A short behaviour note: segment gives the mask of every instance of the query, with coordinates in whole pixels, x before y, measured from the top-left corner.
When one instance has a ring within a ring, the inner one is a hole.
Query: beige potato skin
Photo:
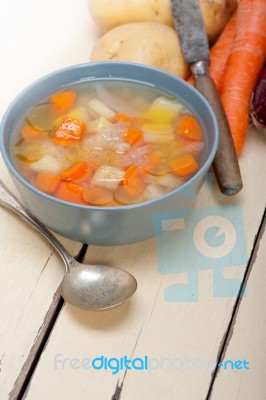
[[[89,8],[92,18],[99,29],[103,32],[105,32],[119,25],[120,25],[132,22],[137,22],[150,21],[162,23],[173,27],[173,24],[169,0],[89,0]]]
[[[105,32],[117,26],[132,22],[149,21],[162,23],[173,27],[173,22],[171,12],[171,7],[170,0],[89,0],[89,9],[93,20],[101,32]],[[211,42],[220,34],[231,14],[237,6],[237,0],[199,0],[205,26],[208,37]]]
[[[91,52],[90,61],[101,61],[105,60],[116,61],[127,61],[145,64],[160,68],[181,78],[186,79],[188,72],[187,64],[185,62],[175,30],[169,26],[154,22],[138,22],[121,25],[112,29],[106,33],[100,38]]]

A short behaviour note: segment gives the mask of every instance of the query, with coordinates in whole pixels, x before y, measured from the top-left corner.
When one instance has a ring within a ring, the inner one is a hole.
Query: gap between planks
[[[209,387],[205,400],[211,400],[212,391],[214,384],[219,372],[219,368],[218,365],[222,360],[225,354],[230,341],[233,334],[234,327],[239,309],[241,304],[242,296],[243,291],[247,284],[248,279],[252,270],[253,265],[256,259],[261,239],[265,230],[266,222],[266,210],[264,210],[264,213],[256,235],[254,241],[253,247],[246,268],[240,288],[239,292],[234,305],[231,317],[220,346],[217,357],[217,365],[213,372],[211,377],[211,381]],[[121,382],[118,381],[116,386],[115,391],[110,400],[121,400],[122,391],[123,387],[126,377],[126,371]],[[141,331],[138,337],[139,338]]]
[[[205,400],[212,400],[212,392],[217,376],[218,378],[219,370],[218,363],[222,362],[231,339],[233,334],[234,328],[240,307],[242,299],[242,295],[244,291],[246,286],[258,253],[260,244],[260,240],[265,232],[266,222],[266,208],[262,217],[262,218],[257,234],[254,241],[253,248],[250,255],[243,278],[235,304],[232,313],[229,323],[220,346],[218,353],[216,366],[212,374],[208,392]],[[121,397],[113,399],[117,400]]]
[[[11,400],[22,400],[27,390],[28,384],[35,370],[43,350],[44,349],[52,331],[54,325],[58,317],[64,303],[64,301],[60,294],[60,289],[59,287],[54,296],[53,301],[45,317],[44,322],[38,334],[37,340],[34,344],[26,361],[15,383],[9,398]],[[265,230],[266,220],[266,212],[265,210],[255,238],[253,248],[248,262],[246,268],[241,286],[235,303],[229,323],[221,343],[217,358],[217,365],[221,362],[224,356],[232,335],[238,312],[241,302],[243,290],[246,285],[259,249],[260,240]],[[111,400],[121,400],[123,385],[126,378],[126,372],[121,383],[118,381],[114,394],[111,396]],[[212,390],[219,371],[218,365],[213,372],[207,395],[205,400],[211,400]],[[87,245],[83,245],[79,253],[75,258],[80,262],[83,261],[87,251]]]
[[[9,395],[9,400],[22,400],[27,390],[28,385],[37,365],[41,355],[48,341],[54,325],[57,319],[64,304],[64,300],[61,296],[60,286],[55,293],[51,304],[47,312],[42,325],[39,330],[37,334],[36,339],[24,364],[22,368],[21,372],[15,382],[12,390]],[[88,245],[84,244],[75,258],[78,261],[82,263],[84,260],[88,247]]]

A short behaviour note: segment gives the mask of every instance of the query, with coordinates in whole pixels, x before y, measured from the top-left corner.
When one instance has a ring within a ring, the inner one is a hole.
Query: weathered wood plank
[[[7,399],[17,379],[16,387],[13,392],[12,398],[16,398],[24,379],[28,367],[34,358],[37,345],[46,330],[48,321],[45,317],[52,303],[52,309],[57,301],[54,296],[62,278],[63,270],[62,262],[42,238],[16,216],[0,207],[0,255],[0,280],[2,284],[0,296],[0,399]],[[1,91],[0,102],[0,114],[1,118],[9,103],[24,87],[45,74],[62,67],[87,61],[90,49],[95,40],[97,33],[89,19],[88,5],[86,1],[80,2],[73,0],[48,0],[44,2],[37,2],[33,0],[22,1],[16,0],[11,3],[7,2],[0,2],[0,20],[1,67],[0,82]],[[15,194],[16,192],[1,157],[0,162],[0,177]],[[81,245],[65,239],[59,238],[73,255],[77,254]]]
[[[265,343],[266,329],[265,311],[266,303],[265,285],[266,275],[265,263],[266,255],[266,242],[265,221],[264,219],[263,234],[259,240],[254,258],[254,262],[247,280],[247,285],[248,296],[242,298],[229,333],[228,339],[225,345],[225,351],[221,361],[223,364],[219,369],[211,392],[210,399],[219,400],[227,398],[238,400],[247,400],[251,399],[264,400],[266,396],[266,384],[264,376],[265,369],[264,365],[266,357],[266,347]],[[231,361],[235,363],[238,359],[243,362],[233,369]],[[244,365],[244,359],[249,363]]]
[[[86,261],[109,263],[123,267],[135,275],[139,283],[138,291],[129,303],[111,311],[100,313],[94,313],[79,311],[68,305],[64,306],[45,351],[32,378],[26,398],[30,400],[37,398],[41,400],[50,397],[63,398],[110,399],[116,391],[117,383],[122,384],[121,399],[168,399],[185,398],[189,400],[205,399],[220,346],[227,328],[236,299],[235,297],[214,297],[212,293],[213,287],[213,271],[204,269],[199,271],[199,299],[195,302],[168,302],[164,300],[165,288],[172,284],[185,283],[188,277],[185,271],[164,275],[159,273],[156,253],[157,241],[152,239],[145,242],[121,247],[90,247]],[[238,198],[226,199],[224,204],[238,204],[242,209],[245,228],[247,255],[251,254],[253,244],[264,210],[265,186],[264,156],[265,144],[259,133],[252,129],[244,154],[241,159],[241,165],[245,186]],[[110,357],[141,357],[148,356],[153,368],[148,371],[123,371],[113,376],[110,370],[97,371],[83,367],[81,363],[84,358],[92,358],[101,356]],[[246,266],[224,268],[224,277],[242,280]],[[173,262],[172,258],[175,253],[174,241],[172,251],[166,246],[165,264]],[[204,206],[208,192],[205,186],[202,190],[198,205]],[[212,206],[219,203],[217,192],[213,196]],[[190,252],[191,237],[187,237],[188,251]]]

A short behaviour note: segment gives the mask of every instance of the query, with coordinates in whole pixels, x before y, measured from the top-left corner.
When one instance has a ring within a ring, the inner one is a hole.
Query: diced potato
[[[171,109],[178,113],[182,111],[183,107],[184,106],[180,103],[178,103],[174,100],[172,100],[163,96],[158,96],[154,101],[151,106],[158,105],[160,105]]]
[[[149,108],[144,114],[144,117],[149,119],[154,122],[163,123],[169,123],[177,119],[177,118],[182,110],[183,106],[174,101],[162,96],[156,98]]]
[[[95,99],[90,100],[88,104],[91,109],[92,110],[99,115],[104,117],[110,120],[114,118],[116,114],[112,109],[107,106],[97,98],[93,98]]]
[[[40,172],[49,173],[56,175],[60,173],[62,166],[62,162],[57,158],[49,154],[48,154],[39,160],[35,162],[31,163],[31,169],[34,171]]]
[[[100,131],[102,129],[107,127],[111,125],[111,122],[103,116],[100,117],[90,122],[89,127],[89,132],[92,133],[96,133]]]
[[[173,142],[175,140],[175,136],[173,132],[164,134],[159,134],[147,132],[144,132],[143,134],[143,138],[145,143],[159,143],[164,144]]]
[[[91,118],[86,107],[82,106],[77,106],[79,107],[75,107],[74,109],[67,113],[62,116],[58,117],[54,122],[54,126],[58,125],[62,120],[62,119],[66,117],[70,117],[84,122],[87,125]]]
[[[149,184],[143,193],[143,197],[147,200],[151,200],[162,196],[165,192],[165,188],[160,185],[155,183],[150,183],[152,184]]]
[[[123,179],[124,177],[125,171],[121,169],[106,165],[102,165],[97,169],[92,178],[91,183],[94,185],[108,188],[109,189],[115,190]]]
[[[173,189],[178,187],[182,185],[183,181],[180,179],[176,177],[171,174],[167,174],[163,176],[158,176],[156,179],[159,184],[169,189]]]
[[[163,123],[150,123],[148,124],[144,124],[142,129],[143,129],[144,132],[160,135],[168,134],[173,132],[173,128],[171,124]]]

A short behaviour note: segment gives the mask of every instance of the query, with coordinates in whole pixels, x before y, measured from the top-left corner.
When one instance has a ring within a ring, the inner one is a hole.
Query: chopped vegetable
[[[114,190],[118,187],[119,183],[123,180],[125,172],[124,170],[110,166],[105,165],[101,165],[96,171],[93,176],[91,182],[93,185],[98,186],[105,187]]]
[[[149,108],[142,116],[145,119],[147,119],[154,123],[171,123],[175,120],[176,120],[179,114],[182,109],[181,105],[175,102],[164,97],[158,97],[154,101]]]
[[[78,180],[82,178],[86,175],[87,171],[87,164],[83,162],[78,162],[80,163],[76,163],[69,168],[65,171],[63,172],[62,176],[62,180],[65,181],[74,181]]]
[[[28,124],[34,130],[42,132],[48,132],[52,130],[54,126],[54,117],[53,113],[54,107],[51,103],[41,103],[36,106],[26,114],[25,118]]]
[[[134,177],[138,170],[136,166],[137,165],[130,165],[126,171],[124,175],[123,182],[123,184],[128,184],[132,178],[133,180],[134,178]]]
[[[249,111],[251,98],[258,74],[264,63],[266,55],[266,32],[265,28],[266,14],[266,4],[265,0],[241,0],[238,5],[235,38],[233,44],[232,49],[227,61],[225,73],[223,77],[221,91],[221,98],[231,130],[237,154],[239,155],[244,145],[249,123]]]
[[[183,182],[182,180],[177,177],[169,173],[162,176],[157,177],[156,179],[159,184],[167,188],[169,188],[174,189],[179,187]]]
[[[186,177],[194,172],[199,168],[198,164],[194,158],[191,154],[186,154],[184,156],[174,160],[170,161],[169,164],[170,168],[181,177]]]
[[[148,158],[147,161],[144,166],[144,170],[148,173],[152,175],[161,176],[171,171],[171,170],[165,161],[162,160],[161,156],[156,153],[152,153]]]
[[[76,98],[76,92],[72,90],[66,90],[68,91],[54,93],[51,97],[51,102],[61,109],[62,112],[66,112],[71,109]]]
[[[14,148],[15,156],[19,159],[25,162],[31,163],[37,161],[44,156],[45,152],[44,147],[40,141],[36,140],[31,140],[33,141],[22,139],[16,143],[16,144]]]
[[[133,170],[133,167],[130,172],[130,174],[127,170],[127,177],[117,188],[114,193],[115,200],[123,204],[133,204],[140,201],[140,196],[143,192],[146,186],[146,185],[143,179],[143,172],[137,168]]]
[[[115,118],[116,113],[113,110],[98,99],[97,98],[93,98],[95,99],[90,100],[88,106],[89,104],[90,109],[94,111],[97,114],[106,118],[110,120]]]
[[[95,171],[95,166],[91,161],[86,164],[86,170],[87,168],[86,174],[79,178],[76,178],[73,182],[85,188],[86,187],[90,184],[91,180],[92,177]]]
[[[107,128],[111,126],[111,122],[106,119],[106,118],[102,116],[90,122],[89,127],[89,132],[92,133],[96,133],[103,130],[103,129]]]
[[[129,116],[125,114],[121,113],[117,113],[115,116],[115,120],[118,121],[128,123],[132,121],[132,118]]]
[[[265,63],[258,77],[254,91],[252,97],[250,113],[254,124],[258,129],[261,129],[266,128],[266,63]]]
[[[81,140],[84,129],[84,125],[83,122],[68,116],[62,119],[62,121],[57,129],[56,129],[52,138],[54,142],[60,145],[65,146],[70,146]]]
[[[186,140],[177,140],[175,143],[178,149],[182,149],[185,151],[194,155],[197,155],[201,153],[205,147],[205,146],[204,142],[200,141]]]
[[[173,128],[171,124],[167,123],[148,123],[142,126],[145,133],[148,133],[160,135],[168,134],[173,132]]]
[[[143,171],[135,166],[130,166],[126,172],[124,179],[119,186],[115,192],[115,197],[118,201],[125,202],[129,204],[135,201],[145,188],[146,185],[143,179]]]
[[[74,183],[70,182],[61,182],[58,189],[56,193],[56,197],[60,199],[68,202],[81,204],[85,204],[82,194],[84,189],[80,186]]]
[[[93,186],[91,187],[85,188],[83,191],[83,198],[86,203],[93,205],[97,205],[99,206],[106,205],[112,201],[113,199],[113,192],[109,189],[105,187],[101,187]]]
[[[136,114],[131,106],[122,98],[112,93],[112,91],[108,89],[101,85],[96,85],[96,92],[99,98],[102,102],[113,110],[120,115],[132,116]]]
[[[203,135],[202,132],[201,128],[196,118],[192,115],[184,115],[178,120],[176,128],[176,134],[180,136],[184,137],[188,139],[198,141],[202,140]]]
[[[144,198],[147,200],[151,200],[162,196],[165,192],[165,188],[159,184],[155,184],[151,183],[153,184],[149,184],[143,193]]]
[[[144,142],[152,144],[170,144],[168,143],[174,142],[175,137],[173,132],[160,135],[161,134],[158,134],[147,132],[144,131],[143,136]]]
[[[123,137],[125,141],[131,144],[135,144],[141,140],[143,136],[141,130],[133,127],[129,127],[124,133]]]
[[[59,184],[60,180],[61,179],[57,176],[42,172],[41,172],[39,173],[38,173],[35,180],[35,184],[36,188],[46,193],[51,194],[55,192]]]
[[[173,142],[175,138],[172,125],[167,123],[150,123],[148,124],[144,124],[143,127],[143,137],[145,142],[150,143],[168,143]]]
[[[39,130],[34,129],[33,127],[27,124],[22,127],[21,132],[22,137],[27,141],[27,140],[29,141],[43,137],[48,134],[45,132],[43,132]]]
[[[62,165],[59,160],[59,159],[49,154],[47,154],[42,158],[35,162],[31,162],[31,170],[39,172],[50,173],[55,175],[59,175],[62,167]]]

